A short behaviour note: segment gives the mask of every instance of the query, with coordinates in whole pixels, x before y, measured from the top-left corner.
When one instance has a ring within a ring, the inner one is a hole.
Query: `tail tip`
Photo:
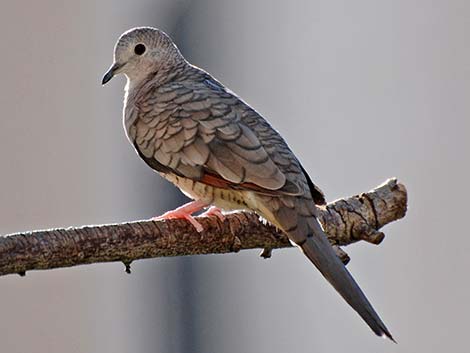
[[[380,336],[385,339],[387,339],[387,338],[393,342],[393,343],[397,344],[397,340],[396,342],[395,340],[391,334],[388,330],[384,330]]]

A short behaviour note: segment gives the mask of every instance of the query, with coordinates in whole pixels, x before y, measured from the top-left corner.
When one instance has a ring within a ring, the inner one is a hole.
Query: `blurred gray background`
[[[466,1],[330,1],[295,1],[291,2],[210,0],[192,1],[30,1],[3,1],[0,6],[0,67],[2,71],[0,134],[0,234],[32,229],[113,222],[149,218],[185,202],[179,192],[153,172],[138,158],[124,136],[121,119],[124,79],[116,79],[103,89],[99,79],[111,63],[114,43],[123,30],[140,25],[156,25],[171,34],[189,61],[208,70],[261,112],[282,133],[329,200],[368,190],[394,175],[407,186],[410,196],[409,211],[405,219],[385,227],[386,240],[378,247],[363,243],[346,248],[352,259],[349,267],[399,342],[398,346],[377,338],[297,250],[276,251],[272,259],[263,262],[254,251],[231,255],[146,260],[133,263],[133,273],[127,276],[121,263],[103,264],[0,278],[0,349],[1,353],[128,352],[220,352],[467,352],[470,286],[468,278],[470,240],[467,224],[468,203],[470,108],[470,3]]]

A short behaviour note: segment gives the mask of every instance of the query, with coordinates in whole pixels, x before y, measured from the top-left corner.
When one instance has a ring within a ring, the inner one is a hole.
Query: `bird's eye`
[[[135,54],[140,56],[144,54],[146,50],[146,48],[144,44],[137,44],[134,49]]]

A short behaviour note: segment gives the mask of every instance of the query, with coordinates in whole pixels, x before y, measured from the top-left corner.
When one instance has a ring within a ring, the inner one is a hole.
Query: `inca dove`
[[[228,210],[247,210],[254,211],[285,232],[291,241],[296,244],[342,296],[366,322],[377,335],[393,338],[357,284],[336,255],[317,219],[317,205],[325,204],[323,193],[313,183],[307,173],[281,136],[257,112],[206,72],[188,63],[169,37],[160,30],[146,27],[132,29],[122,35],[115,46],[113,65],[103,78],[103,85],[117,74],[124,73],[128,79],[125,91],[124,125],[129,140],[147,164],[181,189],[186,195],[195,200],[175,210],[166,213],[162,218],[187,218],[200,232],[201,226],[190,214],[212,205]]]

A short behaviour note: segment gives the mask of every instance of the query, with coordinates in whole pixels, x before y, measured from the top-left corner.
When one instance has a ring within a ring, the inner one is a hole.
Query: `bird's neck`
[[[153,81],[157,83],[157,87],[167,83],[175,80],[182,76],[182,74],[186,71],[189,64],[183,59],[183,60],[176,62],[169,62],[163,63],[161,67],[154,73]]]
[[[126,74],[127,80],[126,89],[125,87],[126,93],[131,94],[131,92],[140,90],[150,82],[153,87],[158,87],[169,82],[173,81],[182,75],[186,71],[186,67],[190,65],[185,61],[177,63],[165,63],[146,74],[139,74],[139,72],[132,75]]]

